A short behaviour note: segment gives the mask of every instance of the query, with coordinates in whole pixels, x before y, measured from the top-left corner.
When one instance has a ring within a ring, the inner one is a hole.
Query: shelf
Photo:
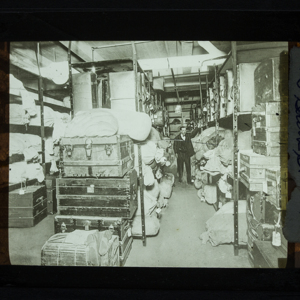
[[[247,131],[251,129],[252,127],[252,120],[251,118],[252,112],[242,112],[238,113],[238,129],[242,131]],[[233,115],[231,114],[227,116],[218,120],[219,124],[219,127],[222,127],[226,129],[228,128],[231,129],[233,128]],[[211,127],[215,126],[215,121],[210,121],[209,123],[208,121],[208,126]]]
[[[10,133],[14,133],[31,134],[41,136],[41,128],[40,126],[36,126],[28,125],[27,127],[27,131],[25,125],[14,124],[10,124],[6,126],[8,126],[9,130]],[[45,132],[45,136],[52,136],[53,131],[53,127],[47,127],[45,126],[44,128]]]
[[[44,101],[43,103],[45,107],[46,106],[49,107],[56,111],[58,111],[62,113],[68,113],[72,110],[71,109],[63,106],[61,106],[47,102]],[[22,100],[21,96],[17,96],[17,95],[10,94],[9,97],[9,103],[12,104],[22,104]],[[39,107],[40,107],[40,101],[38,100],[34,100],[36,105]]]

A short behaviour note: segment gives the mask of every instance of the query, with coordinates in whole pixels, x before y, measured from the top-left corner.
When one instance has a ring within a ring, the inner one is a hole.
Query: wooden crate
[[[63,148],[63,170],[64,177],[123,177],[128,171],[134,167],[134,151],[133,142],[129,136],[124,136],[116,135],[109,137],[99,137],[77,138],[62,138],[61,145]],[[91,142],[91,148],[85,144]]]
[[[240,152],[240,172],[241,176],[245,174],[244,178],[245,180],[250,179],[265,179],[265,169],[268,167],[273,167],[280,166],[280,158],[278,157],[266,157],[262,155],[257,154],[250,150],[244,150]]]

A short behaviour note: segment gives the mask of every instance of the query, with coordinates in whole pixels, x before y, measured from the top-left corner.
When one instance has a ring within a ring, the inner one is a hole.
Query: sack
[[[204,191],[204,196],[206,201],[210,204],[216,203],[217,201],[217,189],[216,185],[205,185],[203,189]]]
[[[159,219],[155,216],[157,215],[150,215],[145,217],[145,230],[146,236],[154,236],[158,234],[160,228],[160,224]],[[141,216],[135,216],[132,223],[132,236],[138,236],[138,237],[142,235]]]

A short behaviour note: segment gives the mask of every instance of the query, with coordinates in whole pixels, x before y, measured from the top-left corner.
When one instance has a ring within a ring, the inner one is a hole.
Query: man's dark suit
[[[177,168],[179,175],[179,181],[183,180],[182,179],[183,171],[183,166],[185,163],[187,175],[187,182],[191,184],[191,168],[190,157],[194,155],[195,154],[193,146],[191,140],[191,138],[195,137],[200,130],[199,128],[195,128],[191,133],[186,133],[185,138],[185,140],[182,139],[181,133],[175,137],[174,146],[174,153],[178,155],[177,160]]]

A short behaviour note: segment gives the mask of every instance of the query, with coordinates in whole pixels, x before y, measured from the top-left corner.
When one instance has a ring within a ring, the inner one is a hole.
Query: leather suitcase
[[[44,266],[119,266],[119,240],[118,236],[113,235],[109,241],[107,247],[108,248],[106,253],[100,256],[101,248],[101,243],[104,233],[100,233],[96,231],[86,232],[78,231],[78,233],[82,235],[78,237],[75,244],[72,240],[68,240],[70,233],[61,233],[53,235],[43,246],[41,252],[41,265]]]
[[[134,167],[134,149],[132,140],[127,136],[116,135],[111,137],[69,138],[63,137],[60,144],[63,148],[63,177],[123,177],[128,171]]]
[[[105,217],[96,217],[74,216],[56,215],[54,221],[54,228],[55,233],[64,233],[71,232],[77,229],[82,230],[92,230],[96,229],[100,231],[108,230],[113,228],[114,231],[113,234],[119,236],[119,240],[122,241],[124,237],[131,225],[130,221],[126,219],[121,218]]]
[[[239,88],[239,92],[238,111],[243,112],[250,112],[252,111],[252,107],[255,106],[254,82],[254,72],[257,67],[260,63],[241,63],[238,65],[237,74],[237,83]]]
[[[101,99],[98,99],[97,84],[97,76],[95,73],[85,72],[83,73],[73,74],[72,77],[73,99],[73,103],[74,113],[75,114],[79,111],[86,110],[94,108],[98,108],[102,106]]]
[[[137,209],[138,204],[137,199],[137,174],[134,168],[132,169],[122,178],[85,179],[69,178],[61,178],[57,179],[57,189],[58,213],[64,215],[68,215],[114,217],[122,217],[131,219]]]
[[[255,93],[255,104],[278,101],[282,100],[287,97],[281,97],[280,90],[280,81],[287,82],[288,74],[288,68],[281,68],[286,71],[280,73],[279,63],[280,65],[280,58],[278,57],[276,58],[272,58],[262,61],[256,69],[254,73],[254,77],[255,83],[254,87]]]
[[[57,211],[57,206],[56,189],[54,188],[50,189],[47,189],[47,208],[48,214],[55,214]]]

